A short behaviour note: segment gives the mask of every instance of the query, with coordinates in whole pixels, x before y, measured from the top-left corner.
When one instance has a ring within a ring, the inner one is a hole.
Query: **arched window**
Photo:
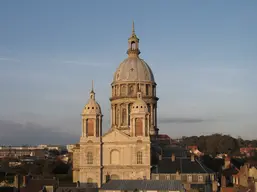
[[[136,118],[135,121],[135,136],[143,136],[143,120],[140,118]]]
[[[128,105],[128,117],[127,115],[128,119],[128,125],[130,125],[130,116],[132,105],[130,102]]]
[[[99,137],[99,135],[100,129],[99,131],[100,127],[100,121],[99,117],[97,117],[96,122],[96,137]]]
[[[120,120],[119,122],[120,115],[119,112],[120,114],[120,111],[117,106],[116,111],[116,125],[119,125]]]
[[[85,133],[87,137],[88,135],[88,119],[86,119],[85,128]]]
[[[88,126],[87,128],[88,130],[88,136],[94,136],[94,119],[88,119],[88,124],[87,122]]]
[[[149,85],[146,85],[146,94],[148,97],[149,93]]]
[[[131,49],[134,50],[136,49],[136,44],[133,40],[131,43]]]
[[[124,125],[126,125],[126,119],[127,121],[126,116],[126,110],[124,107],[122,110],[122,120],[121,124]]]
[[[118,165],[120,161],[120,154],[118,150],[112,150],[110,153],[110,163],[116,165]]]
[[[121,95],[124,96],[126,95],[126,89],[127,91],[126,85],[121,85]]]
[[[91,152],[87,152],[87,164],[93,164],[93,153]]]
[[[129,95],[133,95],[134,93],[134,85],[129,85],[128,89],[128,93]]]
[[[145,121],[145,136],[148,136],[148,118],[146,116]]]
[[[143,164],[142,156],[142,152],[137,152],[137,164]]]

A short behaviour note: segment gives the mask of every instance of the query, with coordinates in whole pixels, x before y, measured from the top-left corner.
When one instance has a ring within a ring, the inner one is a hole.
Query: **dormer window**
[[[94,107],[91,108],[94,109]]]
[[[135,107],[138,108],[138,106]]]

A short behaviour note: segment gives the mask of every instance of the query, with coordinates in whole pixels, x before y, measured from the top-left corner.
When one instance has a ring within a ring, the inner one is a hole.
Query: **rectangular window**
[[[192,182],[192,175],[187,175],[187,180],[188,182]]]
[[[202,175],[198,175],[198,182],[203,182],[203,176]]]
[[[137,152],[137,164],[142,164],[143,163],[142,156],[142,152]]]

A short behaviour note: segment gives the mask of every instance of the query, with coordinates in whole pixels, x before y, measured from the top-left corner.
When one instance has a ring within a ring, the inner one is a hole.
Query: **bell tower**
[[[100,187],[102,183],[102,176],[101,178],[102,170],[102,137],[101,139],[102,133],[102,120],[103,114],[102,116],[100,105],[96,102],[95,98],[95,94],[93,86],[93,81],[92,83],[92,87],[89,98],[88,102],[85,106],[81,115],[82,117],[82,132],[80,140],[80,166],[79,179],[80,183],[90,183],[95,186]]]

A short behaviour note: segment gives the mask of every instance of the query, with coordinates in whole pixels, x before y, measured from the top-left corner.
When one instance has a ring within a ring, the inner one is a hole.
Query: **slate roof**
[[[188,152],[187,151],[185,148],[180,147],[172,145],[168,145],[170,146],[167,146],[163,148],[163,152],[162,156],[165,157],[171,157],[173,153],[176,157],[186,157]]]
[[[222,170],[221,174],[224,176],[228,177],[234,175],[238,173],[239,171],[234,168],[235,167],[230,167],[230,168]]]
[[[0,187],[0,192],[12,192],[17,189],[14,187]]]
[[[98,189],[96,188],[83,188],[69,187],[58,187],[56,191],[57,192],[98,192]]]
[[[172,161],[171,158],[165,158],[161,160],[159,160],[157,167],[152,173],[157,173],[174,174],[178,171],[181,173],[191,174],[196,173],[214,173],[213,171],[208,168],[198,160],[196,158],[195,161],[191,161],[191,158],[182,158],[176,157],[175,161]]]
[[[183,189],[183,187],[181,181],[173,180],[110,180],[110,181],[102,185],[103,186],[99,189],[102,190],[136,190],[134,189],[141,190],[162,190],[179,191]]]
[[[36,192],[42,189],[44,185],[55,186],[57,183],[57,181],[53,179],[33,179],[29,181],[26,187],[22,188],[21,191],[32,192]]]

